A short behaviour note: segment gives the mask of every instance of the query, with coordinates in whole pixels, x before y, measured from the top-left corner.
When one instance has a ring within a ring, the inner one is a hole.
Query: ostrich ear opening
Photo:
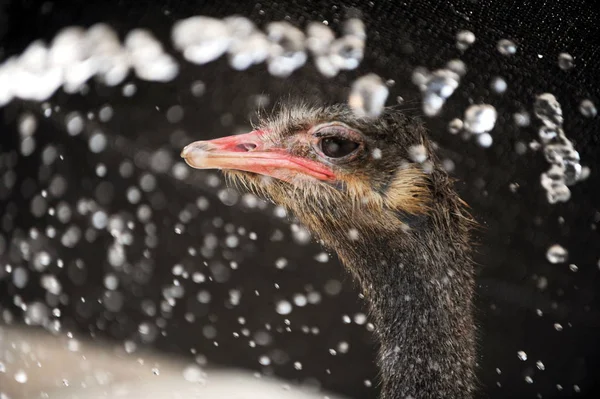
[[[426,173],[421,169],[414,166],[409,166],[396,171],[384,195],[385,204],[390,208],[399,210],[406,213],[416,215],[424,214],[428,213],[431,209],[430,205],[432,200],[429,179]]]

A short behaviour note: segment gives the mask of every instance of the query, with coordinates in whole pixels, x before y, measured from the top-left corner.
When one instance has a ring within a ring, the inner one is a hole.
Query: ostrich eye
[[[354,141],[345,138],[337,137],[325,137],[320,141],[319,145],[322,152],[325,156],[332,158],[340,158],[350,154],[356,150],[360,145],[360,144]]]

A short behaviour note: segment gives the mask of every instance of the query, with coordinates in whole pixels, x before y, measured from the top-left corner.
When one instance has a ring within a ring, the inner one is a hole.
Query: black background
[[[49,142],[59,147],[64,159],[52,169],[66,177],[70,185],[64,200],[74,205],[80,197],[94,198],[101,181],[101,190],[113,190],[113,196],[104,206],[110,212],[136,212],[123,193],[144,171],[143,161],[132,179],[122,179],[117,172],[121,160],[164,147],[175,156],[185,140],[215,137],[247,129],[253,95],[268,93],[272,102],[289,95],[343,102],[352,79],[369,71],[395,81],[388,104],[401,94],[409,111],[419,113],[420,97],[409,76],[419,64],[434,69],[459,56],[470,69],[439,117],[425,120],[444,157],[454,160],[460,191],[483,226],[478,238],[478,314],[482,397],[594,397],[600,376],[599,239],[596,225],[600,221],[599,118],[585,119],[576,108],[585,97],[600,105],[600,62],[598,16],[594,2],[562,1],[377,1],[370,2],[284,1],[255,3],[242,1],[110,1],[4,1],[0,11],[0,36],[3,58],[21,52],[33,39],[51,39],[61,27],[106,21],[122,35],[137,26],[151,29],[171,53],[169,31],[175,20],[198,14],[221,17],[236,13],[250,17],[260,25],[284,18],[301,27],[309,20],[327,20],[337,30],[350,5],[362,11],[368,30],[366,58],[359,68],[327,81],[308,65],[286,79],[270,77],[262,64],[244,72],[233,72],[224,58],[202,68],[182,61],[181,75],[169,84],[135,82],[139,89],[132,98],[122,97],[121,89],[92,84],[92,94],[71,96],[59,93],[50,100],[62,110],[42,119],[39,104],[16,102],[0,110],[2,151],[10,151],[18,146],[17,117],[24,108],[41,116],[36,138],[38,151],[32,156],[18,159],[16,188],[0,201],[3,216],[10,214],[16,229],[1,232],[7,240],[32,226],[58,225],[49,215],[37,220],[29,212],[30,195],[17,188],[32,181],[38,192],[48,184],[38,180],[39,151]],[[164,351],[189,356],[192,347],[216,364],[264,370],[292,380],[317,381],[324,387],[357,398],[376,398],[377,386],[367,387],[364,380],[377,381],[372,338],[364,325],[344,324],[342,317],[365,310],[352,282],[334,259],[323,265],[312,258],[321,251],[317,244],[299,245],[291,237],[289,222],[274,216],[271,205],[262,210],[223,205],[206,179],[216,173],[194,172],[182,182],[167,174],[159,174],[153,221],[158,225],[159,245],[151,254],[154,271],[147,284],[121,283],[125,304],[120,313],[109,313],[95,300],[103,295],[102,277],[110,268],[105,259],[110,236],[101,232],[94,243],[82,243],[70,251],[50,240],[45,244],[66,262],[80,257],[86,262],[88,275],[84,285],[73,284],[64,272],[56,271],[72,301],[63,307],[62,323],[84,333],[121,340],[135,337],[139,322],[149,318],[140,311],[140,299],[161,300],[161,289],[173,279],[171,269],[175,263],[210,274],[200,255],[189,257],[188,247],[200,247],[207,233],[217,234],[220,246],[208,263],[236,260],[240,265],[223,284],[211,280],[201,285],[214,296],[209,306],[199,310],[195,323],[185,322],[186,300],[193,301],[199,285],[185,281],[187,296],[176,306],[164,332],[152,345]],[[573,196],[567,204],[548,205],[538,177],[548,166],[539,152],[515,153],[515,142],[536,139],[535,127],[517,128],[511,114],[524,108],[530,112],[536,93],[554,93],[563,106],[566,135],[573,139],[584,164],[591,168],[590,178],[572,188]],[[487,150],[447,133],[446,124],[472,103],[487,102],[497,107],[500,116],[493,134],[496,143]],[[111,139],[111,147],[99,155],[90,154],[84,135],[72,139],[64,131],[63,117],[69,110],[95,111],[108,102],[116,112],[110,123],[88,123],[87,135],[100,127]],[[324,294],[320,304],[297,308],[287,317],[276,314],[274,303],[312,286],[319,292],[330,278],[343,281],[343,292],[335,297]],[[210,198],[210,210],[200,213],[180,235],[173,232],[179,212],[202,194]],[[233,338],[241,315],[252,332],[273,326],[273,342],[267,347],[250,348],[247,338]],[[17,293],[28,300],[43,295],[34,283],[19,291],[0,275],[0,306],[16,311],[12,304]],[[242,237],[239,249],[224,249],[225,229],[214,225],[214,217],[257,233],[257,241]],[[575,273],[565,264],[552,265],[545,260],[546,248],[558,242],[570,251],[569,262],[579,266]],[[455,47],[455,33],[462,29],[472,29],[478,40],[463,56]],[[282,365],[260,367],[258,356],[282,350],[291,360]],[[506,37],[518,43],[518,54],[507,58],[494,49],[497,41]],[[178,103],[185,109],[184,119],[175,126],[166,121],[166,109]],[[563,50],[575,56],[575,68],[566,72],[558,68],[557,57]],[[489,85],[492,76],[503,76],[509,84],[505,95],[491,93]],[[224,305],[232,288],[242,290],[241,304],[230,309]],[[204,97],[192,97],[188,86],[197,79],[207,83]],[[142,231],[129,257],[140,260],[144,249]],[[342,341],[350,342],[350,352],[333,356],[328,351]],[[201,329],[209,323],[219,331],[216,339],[205,339]],[[109,168],[103,180],[93,172],[100,161]],[[285,270],[275,269],[275,259],[285,256],[290,264]],[[319,327],[319,335],[302,333],[302,325]],[[285,234],[282,243],[269,240],[277,228]],[[547,289],[536,288],[539,275],[548,279]],[[171,134],[179,128],[187,135],[178,142]],[[516,357],[520,349],[529,355],[525,363]],[[292,332],[275,331],[286,327],[285,318],[290,319]],[[75,303],[82,296],[88,299],[85,309]],[[77,223],[87,228],[90,220],[80,216]],[[536,360],[544,362],[545,371],[536,370]],[[511,182],[520,185],[515,193],[508,188]],[[303,370],[294,369],[295,360],[303,363]],[[561,323],[563,331],[556,331],[553,323]],[[533,384],[526,383],[525,375],[533,376]]]

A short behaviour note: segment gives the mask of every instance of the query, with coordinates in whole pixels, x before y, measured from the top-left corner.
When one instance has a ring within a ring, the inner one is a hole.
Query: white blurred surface
[[[129,354],[108,344],[102,345],[52,335],[41,330],[0,326],[0,398],[7,399],[59,398],[72,399],[121,398],[194,398],[209,399],[216,398],[239,399],[294,399],[341,398],[292,386],[284,381],[268,378],[258,378],[247,371],[205,369],[192,363],[151,353],[139,351]]]

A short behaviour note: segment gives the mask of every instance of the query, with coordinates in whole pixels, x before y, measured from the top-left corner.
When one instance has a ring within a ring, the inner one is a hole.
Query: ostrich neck
[[[472,297],[474,288],[472,263],[466,245],[455,243],[448,233],[430,228],[407,233],[399,232],[393,235],[377,234],[353,244],[338,242],[334,243],[340,258],[359,280],[370,308],[372,318],[376,326],[376,335],[380,342],[379,363],[381,370],[383,399],[418,398],[470,398],[474,389],[475,341],[474,337],[475,329],[472,314]]]

